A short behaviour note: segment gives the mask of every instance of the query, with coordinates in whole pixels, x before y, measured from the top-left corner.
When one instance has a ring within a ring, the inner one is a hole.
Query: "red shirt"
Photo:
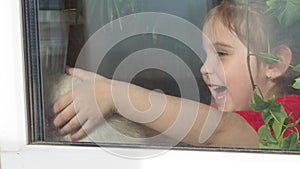
[[[276,101],[282,104],[283,107],[289,116],[292,111],[292,117],[291,122],[293,122],[299,119],[300,115],[300,97],[299,95],[291,94],[293,95],[288,95],[283,97],[277,98]],[[247,121],[258,133],[258,129],[263,125],[264,125],[264,121],[263,121],[261,112],[255,112],[252,110],[246,110],[244,111],[239,111],[235,112],[237,113],[247,120]],[[296,127],[297,127],[298,131],[300,131],[300,124],[298,123]]]

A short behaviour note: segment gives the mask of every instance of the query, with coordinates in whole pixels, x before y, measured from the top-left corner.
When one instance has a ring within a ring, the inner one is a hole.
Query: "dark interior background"
[[[200,95],[200,101],[206,103],[210,103],[211,99],[209,92],[206,86],[203,82],[199,71],[202,64],[202,62],[191,49],[177,40],[172,38],[160,35],[156,35],[155,41],[152,34],[145,34],[131,37],[122,41],[111,49],[107,54],[99,67],[98,73],[107,77],[111,78],[116,68],[122,60],[132,53],[139,50],[149,48],[155,48],[164,49],[173,53],[181,58],[191,69],[198,83]],[[218,4],[221,0],[136,0],[144,5],[141,12],[162,12],[172,14],[184,18],[200,28],[207,13],[212,7]],[[74,66],[78,55],[82,47],[89,37],[97,30],[103,26],[98,18],[100,11],[94,10],[91,17],[93,21],[87,25],[85,19],[79,23],[69,25],[69,40],[67,56],[67,65]],[[168,73],[155,69],[148,69],[137,74],[131,82],[149,89],[159,89],[168,94],[176,96],[180,96],[180,92],[176,82]],[[76,9],[77,5],[76,0],[50,0],[39,0],[39,5],[41,10],[53,10]],[[182,77],[186,83],[191,83],[191,77]],[[187,96],[187,98],[199,101],[197,98]],[[98,3],[99,3],[104,0],[99,0]],[[202,47],[200,43],[198,47]]]

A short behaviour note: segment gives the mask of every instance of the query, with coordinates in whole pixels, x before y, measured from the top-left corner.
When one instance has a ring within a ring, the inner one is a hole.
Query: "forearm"
[[[190,144],[199,144],[199,138],[203,124],[209,111],[209,106],[190,100],[171,96],[156,92],[145,89],[138,86],[126,83],[121,82],[117,82],[113,84],[112,92],[114,96],[115,92],[114,102],[118,112],[124,117],[139,123],[141,123],[151,128],[167,135],[175,139],[184,139],[183,141]]]
[[[216,146],[239,147],[258,147],[258,138],[257,134],[245,120],[237,114],[230,112],[221,112],[207,105],[187,99],[179,98],[148,90],[135,85],[121,82],[118,82],[113,85],[113,89],[116,94],[114,102],[119,113],[126,118],[143,124],[151,128],[167,135],[171,137],[192,145],[207,145]]]
[[[95,76],[96,74],[79,69],[76,72],[75,69],[67,69],[68,74],[78,78],[83,81],[70,92],[58,99],[53,107],[53,112],[55,116],[54,124],[59,130],[61,134],[72,133],[73,140],[77,140],[85,136],[85,134],[91,130],[108,114],[112,112],[118,112],[127,119],[141,123],[149,127],[173,138],[193,145],[204,145],[222,146],[257,147],[258,143],[258,138],[257,134],[249,124],[240,116],[235,113],[227,112],[223,113],[207,105],[186,99],[166,95],[148,90],[128,83],[107,79],[99,75]],[[85,121],[82,127],[81,122]]]

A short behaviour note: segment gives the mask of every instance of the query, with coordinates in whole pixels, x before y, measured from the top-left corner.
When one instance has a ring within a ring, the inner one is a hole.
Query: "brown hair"
[[[211,10],[209,14],[206,19],[206,22],[210,21],[211,22],[221,21],[221,23],[233,33],[236,34],[243,44],[247,47],[247,37],[249,38],[249,44],[250,50],[256,54],[259,52],[267,52],[268,40],[268,36],[271,48],[271,49],[277,47],[281,45],[285,45],[289,47],[292,52],[293,57],[291,63],[295,65],[295,64],[300,63],[300,34],[299,32],[300,24],[296,23],[291,26],[286,28],[279,23],[276,17],[270,16],[266,16],[262,13],[267,10],[266,0],[249,0],[248,4],[248,23],[249,29],[248,36],[247,35],[247,0],[223,0],[220,5]],[[300,77],[300,73],[294,71],[289,68],[283,75],[276,79],[274,79],[279,86],[279,89],[284,93],[289,94],[296,93],[300,93],[299,91],[294,89],[291,87],[296,77]]]

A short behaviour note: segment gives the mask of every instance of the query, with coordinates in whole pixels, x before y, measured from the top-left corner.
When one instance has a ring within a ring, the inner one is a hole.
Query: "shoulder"
[[[224,112],[222,116],[222,119],[215,133],[210,140],[211,144],[209,145],[213,146],[232,147],[254,148],[257,148],[258,146],[259,141],[257,132],[253,129],[245,119],[239,115],[233,112]]]

